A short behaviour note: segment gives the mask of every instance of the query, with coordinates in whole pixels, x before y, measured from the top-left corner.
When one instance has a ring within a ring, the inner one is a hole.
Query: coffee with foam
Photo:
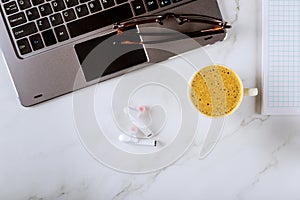
[[[214,65],[203,68],[195,74],[191,82],[191,91],[190,95],[192,102],[199,111],[205,115],[211,117],[219,117],[228,115],[232,113],[239,105],[243,97],[243,87],[241,82],[238,76],[231,70],[223,66],[219,65]]]

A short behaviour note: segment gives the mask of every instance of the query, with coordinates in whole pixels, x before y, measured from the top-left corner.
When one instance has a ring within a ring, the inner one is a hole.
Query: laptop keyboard
[[[15,44],[20,55],[28,54],[60,43],[62,44],[71,39],[90,32],[107,26],[119,21],[125,20],[135,16],[142,15],[161,8],[167,8],[183,0],[2,0],[2,8]]]

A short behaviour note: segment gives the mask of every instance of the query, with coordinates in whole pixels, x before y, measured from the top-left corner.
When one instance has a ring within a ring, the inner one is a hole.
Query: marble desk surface
[[[210,155],[203,159],[199,159],[197,146],[193,145],[179,161],[164,169],[150,174],[136,175],[117,172],[102,165],[92,158],[81,145],[75,130],[72,113],[72,95],[67,95],[37,106],[33,108],[25,108],[21,106],[14,91],[7,69],[3,65],[1,60],[0,74],[0,200],[7,200],[79,200],[83,199],[92,200],[121,200],[183,199],[230,200],[237,199],[241,200],[254,199],[300,199],[299,181],[300,177],[300,117],[294,116],[266,116],[260,115],[260,98],[245,98],[240,107],[235,113],[226,118],[222,137]],[[219,0],[220,7],[225,19],[233,25],[226,40],[204,48],[214,62],[229,66],[239,74],[245,86],[260,86],[261,75],[260,56],[260,40],[261,0]]]

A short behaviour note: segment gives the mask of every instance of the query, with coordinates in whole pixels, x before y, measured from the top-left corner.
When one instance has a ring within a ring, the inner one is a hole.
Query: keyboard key
[[[130,3],[132,3],[132,6],[135,13],[135,15],[140,15],[145,13],[146,11],[143,3],[142,0],[134,0]]]
[[[22,12],[20,13],[19,13],[12,15],[8,17],[8,20],[11,26],[12,27],[25,23],[27,21],[24,13]]]
[[[58,41],[61,42],[69,39],[69,37],[66,29],[65,26],[58,26],[60,27],[56,27],[54,30]]]
[[[40,31],[50,28],[50,24],[48,19],[47,18],[43,18],[41,19],[40,19],[36,21],[38,28]]]
[[[31,4],[29,0],[19,0],[17,1],[19,6],[21,10],[27,9],[27,8],[31,7]]]
[[[25,24],[18,27],[12,29],[13,33],[15,38],[18,39],[37,32],[38,31],[34,22],[30,22],[32,23]]]
[[[33,50],[37,50],[43,48],[44,46],[42,39],[40,35],[41,34],[37,34],[33,35],[29,37]]]
[[[8,15],[18,12],[19,10],[17,5],[16,2],[13,1],[5,4],[4,3],[4,8],[7,15]]]
[[[114,6],[115,5],[114,0],[101,0],[102,4],[104,8],[108,8]]]
[[[52,4],[52,6],[55,12],[61,11],[61,10],[65,9],[65,5],[63,1],[64,0],[55,0],[51,2]]]
[[[44,0],[32,0],[32,4],[34,5],[38,5],[44,3]]]
[[[56,40],[55,36],[52,30],[51,29],[43,32],[42,31],[42,36],[44,40],[46,46],[50,46],[55,44],[57,43]]]
[[[80,3],[85,3],[91,0],[79,0]]]
[[[156,1],[157,0],[145,0],[146,8],[147,6],[148,11],[152,11],[158,9],[158,5]]]
[[[171,4],[171,0],[158,0],[160,6],[163,7],[167,6]]]
[[[62,14],[56,13],[58,14],[51,15],[50,18],[49,18],[52,25],[53,26],[55,26],[63,23],[63,21],[61,15]]]
[[[25,38],[17,41],[17,46],[22,56],[23,55],[29,53],[32,51],[29,43],[27,39]]]
[[[76,17],[75,13],[73,9],[68,9],[70,10],[67,10],[62,13],[65,21],[67,22],[72,20],[76,19]]]
[[[51,7],[49,3],[47,3],[39,6],[39,10],[42,16],[46,16],[52,13],[53,12]]]
[[[68,29],[70,34],[72,38],[81,35],[98,29],[117,22],[120,21],[133,17],[133,16],[130,5],[128,4],[121,4],[120,6],[109,9],[89,16],[72,22],[67,24]],[[104,20],[99,20],[99,19],[103,19]],[[116,17],[111,17],[114,16]]]
[[[102,9],[99,1],[97,0],[93,1],[92,1],[88,3],[88,7],[89,7],[91,13],[93,13],[101,10]]]
[[[126,2],[128,1],[126,0],[116,0],[116,3],[119,4]]]
[[[88,15],[89,13],[87,6],[84,4],[83,5],[77,6],[75,9],[78,17],[82,17]]]
[[[71,7],[75,6],[79,4],[78,1],[79,0],[65,0],[65,2],[67,6],[67,7]]]
[[[9,1],[10,0],[2,0],[2,3],[5,3]]]
[[[38,12],[37,8],[34,8],[30,9],[25,11],[25,12],[28,18],[28,20],[32,21],[33,20],[34,20],[40,17],[39,13]]]

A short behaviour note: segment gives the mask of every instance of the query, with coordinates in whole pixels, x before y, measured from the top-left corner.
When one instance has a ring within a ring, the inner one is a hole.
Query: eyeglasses
[[[185,35],[185,37],[189,37],[193,38],[198,37],[211,35],[225,32],[225,29],[231,28],[231,25],[227,22],[226,22],[221,19],[204,15],[190,14],[181,14],[168,13],[161,15],[152,15],[144,16],[133,18],[128,21],[124,21],[116,23],[113,26],[114,29],[116,29],[118,34],[122,34],[125,31],[134,28],[138,25],[144,25],[154,23],[163,26],[168,19],[174,19],[177,23],[178,27],[186,26],[185,30],[180,31],[180,35],[174,36],[174,35],[167,39],[162,40],[150,41],[138,42],[143,44],[150,43],[155,43],[162,42],[171,41],[179,39]],[[128,43],[129,44],[132,42],[128,41],[123,41],[124,44]],[[161,35],[158,33],[153,33],[153,35],[157,36]],[[138,33],[141,35],[143,33]],[[149,33],[146,34],[149,35]]]

